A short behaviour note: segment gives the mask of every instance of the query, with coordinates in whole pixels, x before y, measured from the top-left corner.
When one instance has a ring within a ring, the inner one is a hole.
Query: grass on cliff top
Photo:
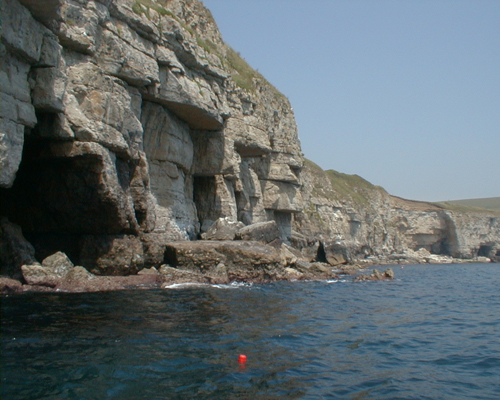
[[[315,174],[326,174],[331,183],[333,191],[332,195],[337,200],[343,202],[351,202],[357,205],[362,205],[366,206],[370,204],[369,193],[375,191],[385,191],[382,187],[371,184],[371,183],[358,175],[351,175],[332,170],[323,171],[318,165],[309,160],[305,159],[305,165]]]
[[[144,15],[150,20],[150,9],[154,10],[162,16],[167,15],[173,18],[186,30],[196,37],[197,44],[207,52],[218,56],[224,66],[230,70],[232,79],[238,87],[244,90],[255,94],[257,89],[253,79],[257,79],[268,85],[273,93],[278,97],[287,98],[283,94],[270,83],[267,79],[254,69],[233,49],[228,45],[225,58],[216,44],[199,36],[196,32],[173,13],[167,9],[168,4],[168,0],[136,0],[132,6],[132,10],[140,16]],[[215,22],[212,15],[208,9],[208,18]]]
[[[284,95],[277,89],[262,75],[248,64],[241,56],[241,55],[229,46],[227,46],[226,60],[230,68],[235,72],[231,74],[233,81],[241,88],[247,91],[254,93],[256,92],[256,87],[253,79],[258,79],[267,84],[275,95],[286,99],[286,96]]]
[[[500,211],[500,197],[493,197],[489,198],[469,199],[460,200],[456,200],[443,202],[444,203],[452,205],[481,208],[484,209],[490,209]]]
[[[367,206],[371,203],[369,196],[369,193],[375,191],[385,191],[382,187],[374,185],[368,181],[356,174],[352,175],[341,173],[334,170],[327,170],[326,173],[329,178],[335,192],[339,194],[341,198],[348,199],[350,198],[354,203]]]
[[[458,204],[454,202],[440,202],[436,203],[431,203],[446,210],[462,213],[476,213],[494,215],[492,216],[500,217],[500,209],[477,207],[469,205],[463,204]]]
[[[148,20],[151,20],[150,9],[152,9],[162,16],[168,15],[176,20],[183,28],[189,32],[194,36],[195,34],[194,30],[178,18],[174,13],[164,7],[167,7],[167,0],[155,0],[157,1],[149,0],[136,0],[132,6],[132,10],[137,14],[141,16],[145,15]],[[161,30],[161,26],[157,26]]]

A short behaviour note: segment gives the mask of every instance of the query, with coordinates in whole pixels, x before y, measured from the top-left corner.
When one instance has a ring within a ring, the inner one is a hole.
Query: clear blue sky
[[[242,55],[250,65],[260,72],[291,101],[299,129],[299,135],[305,156],[324,168],[361,176],[374,184],[383,186],[389,193],[409,199],[433,201],[500,196],[500,0],[201,0],[211,11],[226,42]]]

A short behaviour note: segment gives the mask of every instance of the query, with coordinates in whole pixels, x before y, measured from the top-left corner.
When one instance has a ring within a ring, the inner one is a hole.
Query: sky
[[[413,200],[439,201],[500,196],[500,0],[201,0],[212,13],[225,41],[291,101],[305,157],[327,170],[359,175],[374,184],[384,187],[390,194]]]

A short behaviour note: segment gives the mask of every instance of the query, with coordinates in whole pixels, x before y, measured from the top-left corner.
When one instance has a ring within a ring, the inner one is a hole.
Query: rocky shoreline
[[[21,276],[14,277],[0,276],[0,289],[2,295],[18,294],[34,292],[65,293],[101,292],[123,290],[167,289],[179,284],[228,284],[236,282],[257,283],[266,283],[278,281],[305,281],[338,279],[347,275],[353,276],[353,282],[393,280],[395,276],[393,269],[388,267],[384,272],[374,268],[371,273],[365,273],[369,268],[375,266],[402,264],[440,264],[472,262],[490,262],[489,259],[464,260],[436,258],[422,251],[403,257],[396,255],[386,258],[384,263],[372,265],[373,259],[354,264],[347,263],[334,266],[323,262],[309,262],[297,255],[297,251],[285,244],[278,246],[271,246],[255,241],[202,241],[191,242],[177,242],[166,245],[171,264],[163,264],[158,268],[144,268],[136,274],[125,276],[106,276],[93,274],[81,266],[75,266],[64,253],[58,252],[48,257],[40,264],[22,265]]]
[[[209,10],[199,0],[94,0],[88,1],[52,0],[41,6],[34,0],[3,0],[0,4],[2,19],[0,84],[0,271],[5,291],[90,291],[156,287],[177,282],[225,283],[234,281],[257,282],[335,278],[338,270],[351,272],[373,265],[412,263],[446,263],[469,259],[477,262],[500,261],[500,213],[492,211],[448,208],[442,205],[400,199],[356,176],[325,170],[304,158],[291,103],[224,41]],[[59,253],[58,262],[50,258]],[[375,272],[370,279],[380,279]]]
[[[210,284],[227,284],[233,282],[244,282],[263,283],[284,280],[317,280],[338,278],[338,273],[333,271],[332,266],[318,262],[309,263],[298,259],[288,249],[286,245],[278,248],[251,241],[225,241],[219,242],[199,241],[171,243],[170,251],[177,256],[176,267],[164,263],[158,269],[154,267],[140,270],[136,275],[120,276],[102,276],[93,274],[81,266],[74,266],[65,253],[59,252],[45,259],[41,264],[23,265],[21,269],[22,276],[17,278],[1,277],[1,293],[6,294],[30,292],[95,292],[134,289],[160,289],[175,284],[187,283]]]
[[[325,246],[320,242],[299,250],[282,241],[277,224],[273,221],[249,225],[235,223],[221,218],[203,236],[203,240],[191,241],[151,242],[148,248],[150,252],[142,255],[148,262],[140,269],[134,269],[134,265],[123,265],[118,250],[107,268],[105,259],[101,268],[89,270],[83,266],[75,265],[64,252],[58,251],[38,262],[35,249],[24,237],[19,227],[6,221],[2,221],[2,257],[9,256],[10,272],[0,278],[1,294],[36,292],[95,292],[136,289],[159,289],[178,284],[229,284],[235,282],[265,283],[279,281],[304,281],[338,279],[343,275],[353,275],[353,282],[390,280],[395,278],[392,268],[388,268],[384,272],[374,269],[370,275],[365,273],[368,268],[375,266],[399,264],[436,264],[466,262],[492,262],[489,258],[483,257],[467,260],[461,260],[433,254],[424,249],[416,251],[408,250],[401,254],[394,253],[384,256],[369,256],[362,259],[349,259],[340,247]]]

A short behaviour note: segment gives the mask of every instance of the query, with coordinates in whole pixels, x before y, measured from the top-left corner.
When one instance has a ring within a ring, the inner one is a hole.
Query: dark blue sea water
[[[2,297],[1,348],[1,399],[390,399],[500,399],[500,264],[394,266],[397,280],[389,282],[353,283],[350,278],[336,282],[294,282],[246,286],[198,287],[149,291],[132,291],[90,294],[36,294]],[[246,365],[238,365],[238,354],[248,355]]]

